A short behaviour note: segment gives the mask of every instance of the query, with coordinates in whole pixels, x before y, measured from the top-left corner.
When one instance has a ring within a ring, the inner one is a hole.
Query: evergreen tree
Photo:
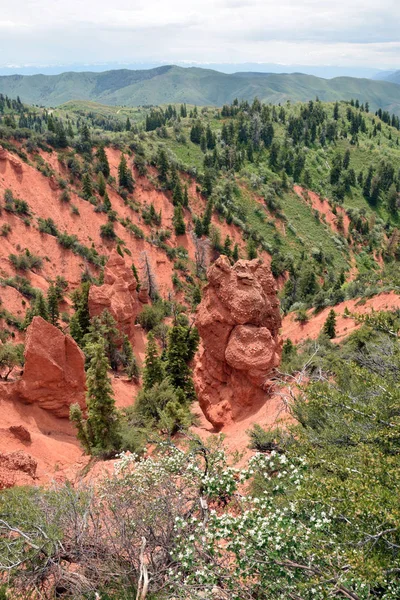
[[[70,334],[77,343],[82,347],[84,336],[88,333],[90,325],[90,317],[88,301],[90,286],[90,282],[84,282],[81,286],[79,290],[75,290],[72,296],[73,305],[75,312],[70,320]]]
[[[195,223],[195,234],[197,238],[201,238],[203,234],[203,228],[202,221],[198,218],[196,218]]]
[[[112,210],[112,206],[107,191],[105,191],[103,199],[103,206],[105,211],[108,212]]]
[[[126,132],[127,131],[131,131],[131,123],[128,115],[126,122],[125,127]]]
[[[127,335],[123,335],[123,340],[121,354],[121,361],[125,369],[127,375],[131,380],[138,381],[140,376],[140,372],[138,364],[135,356],[133,350],[132,346]]]
[[[183,216],[183,211],[181,205],[179,205],[175,207],[174,212],[173,223],[176,235],[181,235],[185,234],[186,230],[186,228]]]
[[[134,188],[132,176],[128,168],[127,162],[124,154],[122,154],[120,162],[118,168],[118,172],[119,186],[128,190],[128,192],[132,193]]]
[[[111,381],[108,375],[108,371],[109,365],[106,353],[105,345],[99,340],[88,348],[90,355],[89,365],[86,376],[87,390],[86,398],[87,408],[87,430],[91,448],[97,452],[107,452],[118,449],[119,444],[118,425],[118,420]]]
[[[189,204],[188,187],[186,183],[184,187],[182,206],[183,204],[183,207],[188,208]]]
[[[87,200],[88,200],[92,197],[93,193],[92,181],[88,172],[87,172],[83,174],[82,183],[82,191],[83,197]]]
[[[49,316],[47,304],[45,299],[42,293],[38,293],[34,304],[33,312],[33,316],[39,316],[48,321],[49,320]]]
[[[160,384],[164,378],[164,370],[163,363],[159,355],[158,348],[153,332],[150,332],[148,336],[145,359],[145,364],[143,376],[143,384],[144,390],[149,390],[156,384]]]
[[[196,328],[190,328],[184,323],[183,319],[178,316],[177,320],[169,332],[168,337],[168,343],[166,355],[166,372],[173,387],[180,390],[184,393],[185,400],[191,401],[195,399],[195,392],[189,364],[193,358],[197,349],[199,341],[199,336]]]
[[[334,106],[333,117],[336,122],[339,118],[339,104],[337,101]]]
[[[239,261],[239,248],[237,243],[235,243],[232,253],[232,259],[236,262],[238,259]]]
[[[52,325],[57,326],[59,317],[59,308],[58,306],[59,296],[56,288],[52,283],[49,287],[47,296],[48,318],[49,321]]]
[[[247,245],[247,251],[248,259],[251,260],[257,258],[257,249],[254,240],[251,238],[249,238]]]
[[[232,241],[229,235],[227,235],[224,242],[223,250],[223,254],[224,254],[229,257],[231,256],[232,252],[231,248],[232,244]]]
[[[107,156],[105,150],[104,145],[100,145],[97,151],[96,156],[98,162],[97,166],[97,170],[103,174],[106,179],[109,177],[110,173],[110,168]]]
[[[213,202],[211,198],[210,198],[207,203],[205,211],[203,216],[202,225],[203,234],[205,235],[209,235],[209,230],[211,222],[213,209]]]
[[[100,172],[98,176],[98,192],[101,197],[104,197],[106,192],[106,184],[104,176],[102,172]]]
[[[157,164],[159,172],[159,180],[165,184],[168,181],[169,163],[165,150],[162,148],[160,148],[157,157]]]
[[[335,310],[331,309],[323,327],[323,333],[327,335],[330,339],[334,338],[336,335],[336,317]]]
[[[181,183],[179,178],[178,177],[173,191],[173,203],[175,206],[184,204],[183,203],[184,198],[183,196]]]

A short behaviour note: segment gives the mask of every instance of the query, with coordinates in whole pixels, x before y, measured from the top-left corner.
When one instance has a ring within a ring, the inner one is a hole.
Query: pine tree
[[[329,313],[328,317],[323,327],[323,333],[327,335],[330,339],[336,337],[336,316],[335,312],[332,308]]]
[[[103,206],[105,211],[108,212],[112,210],[112,206],[107,191],[105,191],[103,201]]]
[[[98,161],[98,168],[97,166],[98,171],[102,173],[106,179],[109,177],[110,173],[110,168],[107,156],[105,152],[104,145],[100,145],[97,151],[96,156],[96,157]]]
[[[163,381],[164,377],[164,369],[162,361],[159,355],[157,344],[154,335],[151,331],[148,336],[148,340],[146,349],[144,373],[143,376],[143,386],[145,390],[150,390],[154,385]]]
[[[36,297],[36,298],[33,310],[33,316],[39,316],[48,321],[49,320],[49,316],[47,304],[45,299],[42,293],[38,293]]]
[[[203,228],[202,221],[198,218],[196,218],[194,231],[197,238],[201,238],[203,234]]]
[[[169,332],[166,356],[166,372],[172,385],[176,389],[180,389],[184,394],[185,399],[191,401],[195,399],[195,394],[193,382],[189,365],[195,354],[199,343],[199,336],[196,328],[191,328],[184,324],[182,320],[178,316],[177,320]]]
[[[251,238],[249,238],[247,245],[247,251],[248,259],[251,260],[257,258],[257,251],[255,243],[253,239]]]
[[[183,207],[187,208],[189,205],[188,187],[186,183],[184,187],[183,199],[182,203]]]
[[[48,315],[48,319],[51,324],[55,326],[58,326],[59,312],[58,302],[59,296],[56,288],[53,284],[49,286],[47,297]]]
[[[73,306],[75,311],[70,320],[70,334],[77,343],[82,347],[84,336],[88,333],[90,325],[90,317],[88,301],[90,286],[90,282],[84,282],[81,286],[81,288],[75,291],[72,295]]]
[[[161,182],[166,183],[167,183],[168,179],[169,165],[168,159],[165,150],[162,148],[160,148],[157,158],[157,164],[159,172],[159,178]]]
[[[127,335],[123,335],[123,340],[121,352],[121,361],[125,369],[127,375],[129,379],[137,381],[139,380],[140,372],[138,364],[135,356],[133,350],[132,346]]]
[[[202,222],[203,234],[208,235],[211,222],[212,215],[213,209],[213,202],[211,198],[210,198],[207,203]]]
[[[97,451],[109,451],[118,449],[119,444],[118,425],[118,420],[111,381],[108,375],[108,370],[109,366],[104,343],[99,341],[87,348],[90,354],[89,366],[86,373],[87,392],[86,396],[87,410],[87,426],[88,436],[91,447]]]
[[[126,132],[127,131],[131,131],[131,123],[128,115],[126,122],[125,127]]]
[[[104,197],[106,192],[106,184],[104,176],[102,172],[100,172],[98,176],[98,192],[101,197]]]
[[[82,181],[82,192],[83,196],[87,201],[91,198],[93,194],[93,190],[92,183],[89,173],[85,172],[83,176]]]
[[[224,254],[229,257],[231,256],[232,252],[231,248],[232,244],[232,241],[229,235],[227,235],[224,242],[223,250],[223,254]]]
[[[183,203],[183,198],[181,182],[180,181],[178,177],[173,191],[173,203],[175,206],[184,204]]]
[[[234,248],[232,252],[232,259],[236,262],[238,259],[239,261],[239,248],[237,243],[235,243]]]
[[[175,234],[177,235],[181,235],[185,234],[186,230],[185,222],[184,221],[183,216],[183,212],[182,207],[179,205],[175,207],[174,212],[173,223],[175,230]]]
[[[127,189],[131,194],[134,188],[132,176],[128,168],[126,159],[124,154],[122,154],[120,162],[118,167],[118,171],[119,187]]]

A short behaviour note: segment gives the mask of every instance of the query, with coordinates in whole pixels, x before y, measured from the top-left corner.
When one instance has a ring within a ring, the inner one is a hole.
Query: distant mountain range
[[[23,102],[48,106],[56,106],[71,100],[87,100],[99,102],[108,105],[120,105],[135,106],[185,102],[189,104],[220,106],[237,98],[251,101],[255,96],[263,101],[277,104],[288,101],[306,101],[318,97],[324,101],[347,100],[358,98],[363,103],[368,102],[372,111],[381,108],[400,115],[400,85],[396,85],[395,79],[388,81],[342,77],[326,79],[300,73],[286,74],[245,72],[228,74],[213,70],[194,67],[162,66],[157,68],[142,70],[132,70],[124,69],[101,72],[69,72],[56,75],[22,75],[0,76],[0,93],[15,97],[19,96]],[[400,71],[396,75],[400,84]]]
[[[387,81],[395,84],[400,85],[400,70],[389,72],[387,73],[383,72],[376,75],[375,79]]]

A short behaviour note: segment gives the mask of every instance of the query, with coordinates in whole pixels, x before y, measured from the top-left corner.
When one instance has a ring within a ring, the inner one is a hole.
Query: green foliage
[[[24,348],[23,344],[14,345],[10,343],[6,342],[0,344],[0,379],[7,380],[10,374],[11,374],[15,367],[24,365]]]
[[[137,318],[137,322],[145,329],[149,331],[153,329],[159,325],[163,320],[165,316],[165,311],[162,303],[158,302],[152,305],[145,305],[140,313]]]
[[[158,348],[153,334],[151,331],[148,336],[148,340],[146,349],[144,373],[143,374],[143,389],[150,392],[154,385],[159,384],[164,380],[164,366],[159,354]]]
[[[323,327],[323,333],[327,335],[330,339],[334,338],[336,335],[336,317],[335,310],[331,309]]]
[[[87,391],[86,395],[87,411],[87,416],[85,420],[78,405],[71,406],[70,418],[77,428],[78,436],[85,450],[93,454],[106,456],[113,453],[119,449],[121,441],[119,433],[118,417],[110,379],[108,375],[109,364],[106,353],[106,345],[100,341],[87,343],[85,349],[89,356],[89,364],[86,375]]]
[[[42,258],[33,254],[27,249],[24,252],[18,255],[12,254],[9,255],[9,259],[14,268],[21,271],[31,270],[35,269],[39,270],[42,268],[43,262]]]

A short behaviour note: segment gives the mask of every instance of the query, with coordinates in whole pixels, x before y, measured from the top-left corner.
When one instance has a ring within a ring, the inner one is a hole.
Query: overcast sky
[[[232,63],[253,62],[314,65],[364,66],[380,69],[400,68],[400,0],[110,0],[2,0],[0,16],[0,66],[13,65],[41,65],[107,62],[130,63],[152,61],[167,63],[182,61]]]

